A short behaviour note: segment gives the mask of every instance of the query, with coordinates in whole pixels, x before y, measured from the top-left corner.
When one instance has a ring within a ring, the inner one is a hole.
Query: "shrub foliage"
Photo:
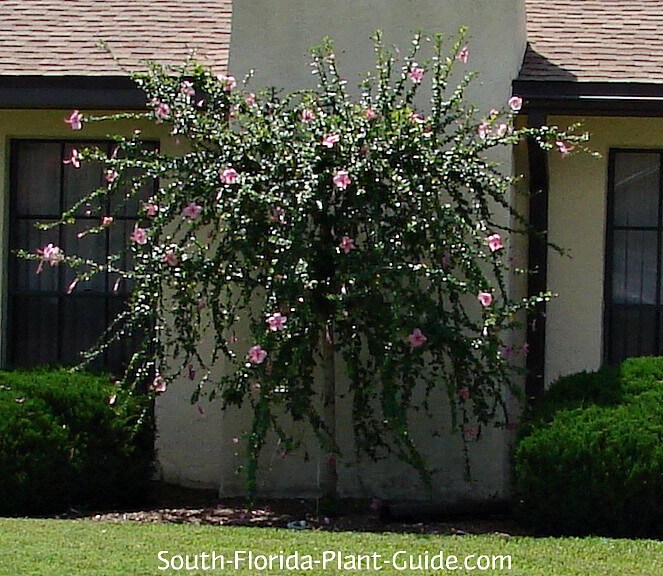
[[[152,429],[143,404],[104,377],[63,370],[0,372],[0,514],[13,514],[61,512],[72,506],[94,507],[124,505],[138,501],[145,496],[152,469]]]
[[[620,367],[602,369],[593,373],[581,373],[563,378],[551,386],[536,417],[518,443],[515,455],[515,478],[523,516],[542,530],[576,534],[641,535],[662,535],[663,529],[663,358],[639,358],[626,360]]]

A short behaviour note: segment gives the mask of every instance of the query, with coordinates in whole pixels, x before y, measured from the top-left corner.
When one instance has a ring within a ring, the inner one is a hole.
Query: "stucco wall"
[[[591,133],[590,147],[602,154],[602,159],[595,159],[587,155],[578,155],[563,159],[556,152],[549,155],[550,186],[549,223],[550,241],[569,251],[568,258],[550,251],[548,269],[549,287],[560,295],[549,304],[547,317],[546,378],[548,383],[560,376],[585,369],[596,369],[602,363],[603,341],[603,295],[608,166],[608,153],[611,148],[663,148],[663,118],[604,118],[594,117],[583,120],[584,128]],[[550,117],[548,123],[566,127],[579,118]]]
[[[325,36],[334,38],[339,66],[351,89],[374,63],[370,34],[376,29],[383,29],[387,45],[396,44],[407,50],[414,29],[424,28],[428,33],[443,32],[453,37],[462,25],[469,27],[470,60],[467,69],[479,71],[480,77],[469,92],[469,98],[483,110],[503,106],[511,93],[511,81],[517,74],[525,47],[525,22],[524,1],[518,0],[353,0],[317,3],[301,0],[262,0],[235,4],[229,71],[240,78],[251,69],[256,70],[253,86],[275,85],[289,90],[313,85],[315,79],[310,73],[308,50]],[[223,456],[218,462],[218,476],[213,476],[213,467],[197,467],[198,455],[208,449],[202,438],[213,430],[202,423],[217,416],[210,412],[202,419],[192,408],[182,407],[188,400],[188,391],[184,384],[180,389],[169,391],[158,401],[159,447],[163,478],[185,484],[218,486],[223,496],[243,495],[245,479],[237,473],[244,448],[243,434],[250,424],[251,415],[246,412],[229,412],[221,416],[210,442],[220,438]],[[434,482],[434,497],[439,500],[467,497],[481,499],[504,495],[508,488],[508,462],[509,434],[495,431],[489,432],[470,448],[473,480],[467,483],[460,439],[450,435],[448,421],[444,421],[439,438],[430,439],[430,426],[425,419],[415,416],[415,432],[421,440],[420,446],[429,457],[431,465],[439,469]],[[349,458],[339,463],[339,488],[342,496],[425,499],[427,495],[413,470],[390,459],[357,465]],[[319,479],[324,457],[318,453],[315,442],[309,438],[306,446],[307,458],[301,452],[282,457],[280,447],[273,443],[265,449],[260,484],[261,493],[273,496],[316,496],[319,492]],[[337,423],[340,443],[347,454],[352,454],[351,411],[348,402],[339,402]],[[505,149],[494,156],[509,174],[512,169],[512,151]],[[440,412],[448,411],[447,401],[440,399]],[[343,384],[339,365],[339,383]]]

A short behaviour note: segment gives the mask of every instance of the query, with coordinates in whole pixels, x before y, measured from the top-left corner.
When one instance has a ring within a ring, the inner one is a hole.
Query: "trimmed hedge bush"
[[[584,372],[563,378],[553,384],[517,442],[515,454],[515,479],[522,517],[543,531],[572,534],[602,534],[624,536],[655,536],[663,534],[663,358],[638,358],[626,360],[620,367],[602,369],[593,373]]]
[[[34,514],[66,511],[70,507],[105,507],[127,505],[138,502],[146,496],[152,471],[153,455],[153,427],[147,399],[133,396],[118,389],[108,378],[63,370],[0,372],[0,514]]]

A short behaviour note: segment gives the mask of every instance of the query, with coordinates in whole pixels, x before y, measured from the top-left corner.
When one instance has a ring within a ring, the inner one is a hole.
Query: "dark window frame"
[[[611,352],[614,335],[614,330],[612,314],[614,309],[655,309],[656,313],[654,334],[655,348],[659,353],[663,353],[663,297],[662,293],[663,275],[663,148],[655,148],[610,148],[608,156],[608,172],[604,262],[603,340],[602,351],[604,364],[613,364],[617,363],[611,358]],[[657,242],[656,304],[643,304],[613,303],[613,293],[615,232],[621,230],[648,231],[657,232]],[[659,156],[659,180],[657,226],[627,226],[614,224],[615,214],[615,173],[618,154],[654,154]]]
[[[104,291],[89,291],[75,290],[70,294],[66,294],[65,266],[60,266],[55,270],[50,268],[42,273],[54,273],[58,274],[56,291],[38,290],[19,290],[17,286],[18,278],[18,262],[14,253],[20,240],[19,235],[19,224],[23,222],[52,220],[54,216],[58,217],[69,206],[65,206],[65,165],[60,169],[59,180],[59,204],[60,214],[18,214],[19,164],[18,158],[21,143],[50,144],[59,145],[60,159],[64,158],[66,147],[97,146],[109,153],[118,144],[112,140],[101,138],[12,138],[9,143],[10,152],[9,183],[9,197],[7,203],[7,234],[6,239],[9,249],[6,256],[7,283],[5,288],[6,300],[6,322],[4,331],[6,339],[4,365],[12,368],[17,357],[16,348],[22,344],[17,340],[14,320],[16,313],[16,298],[33,297],[55,298],[57,302],[57,354],[56,364],[66,362],[63,349],[65,318],[65,309],[68,303],[93,299],[103,299],[104,326],[108,326],[115,316],[122,303],[126,301],[130,293],[125,289],[113,291],[109,276],[104,277]],[[140,214],[113,214],[114,222],[137,222],[141,220]],[[67,253],[65,226],[60,226],[57,231],[58,245]],[[99,214],[76,216],[77,221],[85,221],[93,225],[99,222]],[[106,255],[111,254],[111,234],[105,231],[104,246]],[[110,200],[106,199],[101,213],[110,214]],[[109,354],[105,352],[102,369],[109,370]],[[158,150],[159,143],[155,140],[146,140],[145,144]],[[158,183],[154,182],[153,193],[157,193]]]

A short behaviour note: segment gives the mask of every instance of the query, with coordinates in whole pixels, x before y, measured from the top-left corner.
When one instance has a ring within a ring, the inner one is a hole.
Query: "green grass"
[[[409,554],[436,554],[440,551],[460,557],[471,554],[484,555],[511,555],[512,570],[473,571],[474,574],[501,574],[539,576],[591,575],[630,576],[663,574],[663,543],[649,540],[617,540],[602,538],[532,538],[491,535],[481,536],[450,536],[320,532],[162,524],[103,523],[86,520],[48,520],[0,519],[0,576],[105,576],[179,574],[259,574],[246,569],[204,570],[158,570],[165,564],[156,557],[159,551],[168,550],[170,554],[193,555],[212,551],[230,556],[234,550],[251,550],[258,554],[292,553],[311,554],[319,558],[325,550],[341,550],[345,555],[377,553],[388,559],[398,550],[405,550]],[[262,574],[339,574],[353,571],[321,570],[301,571],[276,569]],[[380,574],[434,574],[432,570],[397,572],[387,566]],[[368,569],[353,572],[367,575],[375,571]],[[450,569],[437,573],[451,573]]]

